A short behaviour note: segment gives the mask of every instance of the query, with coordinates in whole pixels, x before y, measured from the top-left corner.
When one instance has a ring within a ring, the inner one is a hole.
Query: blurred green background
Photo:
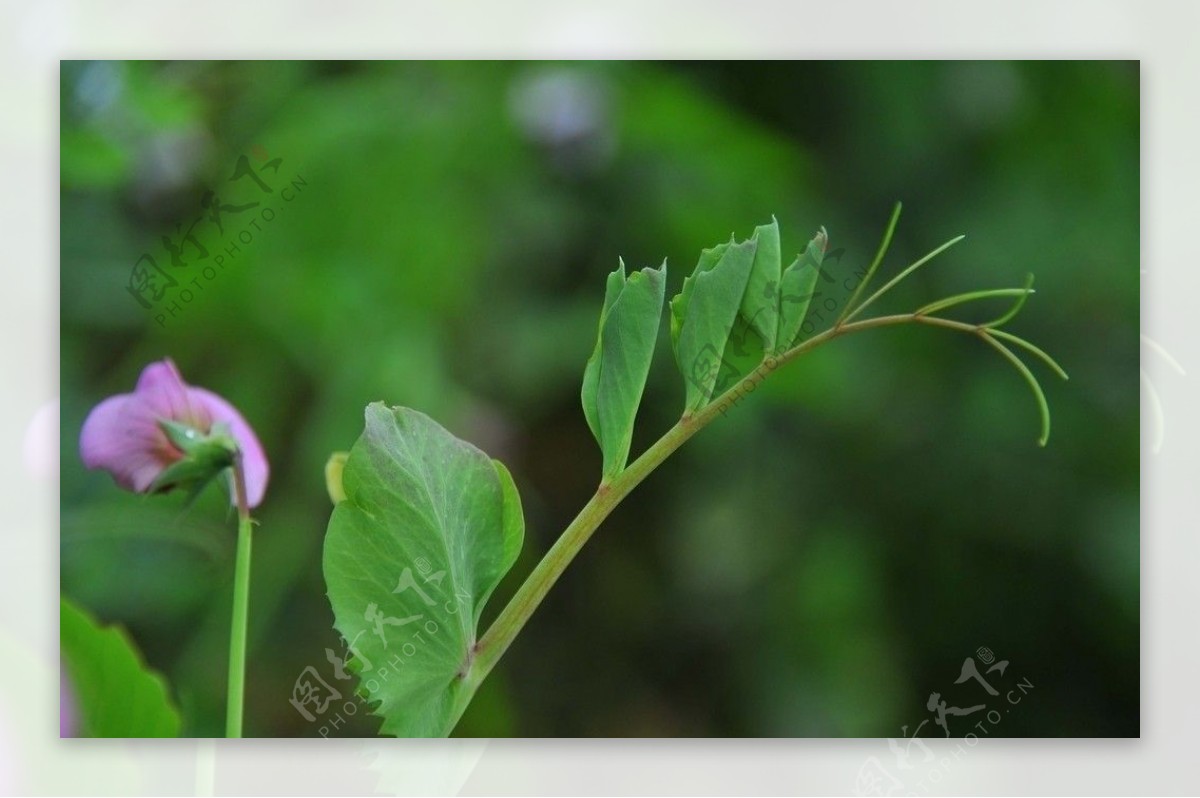
[[[901,726],[939,736],[925,703],[933,691],[960,708],[989,700],[974,683],[955,684],[964,660],[983,645],[1011,664],[996,686],[1035,685],[991,736],[1133,736],[1139,733],[1139,448],[1138,443],[1139,75],[1136,63],[191,63],[63,62],[61,77],[61,590],[133,634],[151,664],[169,676],[193,736],[222,733],[234,525],[217,490],[190,509],[177,497],[128,496],[78,462],[77,435],[88,409],[107,394],[129,391],[146,362],[171,355],[189,381],[229,397],[258,429],[274,468],[255,546],[246,736],[319,736],[287,699],[306,665],[327,673],[325,647],[338,648],[319,564],[329,507],[321,469],[330,451],[349,448],[373,399],[419,408],[509,465],[524,499],[528,529],[524,553],[485,611],[486,624],[594,490],[601,462],[578,403],[581,372],[593,345],[605,277],[622,255],[631,268],[668,262],[671,296],[704,248],[778,217],[786,256],[825,224],[838,257],[824,300],[845,302],[844,278],[869,263],[895,199],[906,203],[884,278],[955,234],[969,237],[877,306],[890,313],[963,290],[1016,285],[1032,270],[1038,292],[1011,328],[1052,352],[1072,376],[1063,384],[1039,366],[1055,418],[1049,447],[1038,449],[1036,407],[1017,374],[978,341],[938,330],[905,327],[845,338],[790,365],[661,467],[605,523],[511,649],[458,728],[465,735],[901,736]],[[635,454],[677,419],[684,395],[663,328],[634,441]],[[127,291],[132,266],[145,253],[181,283],[149,311]],[[194,229],[209,258],[185,246],[177,269],[160,242]],[[372,735],[377,724],[360,710],[330,735]],[[201,198],[213,189],[229,210],[218,235]],[[242,155],[272,193],[234,171]],[[970,306],[958,316],[983,321],[1000,308]],[[202,271],[235,244],[212,280]],[[976,717],[950,720],[959,736]]]

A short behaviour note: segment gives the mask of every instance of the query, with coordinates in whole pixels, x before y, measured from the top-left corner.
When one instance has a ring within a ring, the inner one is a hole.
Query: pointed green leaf
[[[619,268],[608,275],[604,303],[599,320],[596,343],[585,368],[581,395],[585,418],[595,438],[599,441],[601,437],[599,422],[599,415],[596,401],[604,326],[609,311],[624,286],[625,278],[623,261],[619,261]]]
[[[677,362],[685,378],[685,413],[693,412],[704,406],[712,396],[714,386],[722,370],[724,352],[740,310],[754,259],[757,243],[754,238],[739,243],[732,241],[724,246],[704,251],[693,274],[685,279],[682,292],[671,301],[673,335]]]
[[[785,351],[791,347],[799,333],[815,290],[815,284],[821,268],[828,240],[826,231],[822,228],[807,245],[804,252],[785,270],[781,279],[779,324],[775,345],[776,354]]]
[[[779,323],[780,301],[781,258],[780,236],[777,221],[773,218],[771,224],[759,226],[752,237],[756,244],[754,260],[741,306],[741,314],[760,338],[765,351],[773,351]]]
[[[727,242],[711,248],[703,250],[698,263],[690,277],[685,277],[683,288],[681,293],[673,297],[669,305],[671,313],[670,324],[671,337],[673,350],[678,352],[678,341],[691,292],[692,281],[695,275],[712,269],[719,263],[729,245]]]
[[[594,437],[599,441],[601,437],[599,422],[599,415],[596,401],[604,326],[609,311],[625,285],[624,261],[619,259],[619,268],[607,276],[605,298],[599,322],[596,343],[586,366],[583,379],[582,398],[585,417]]]
[[[470,694],[464,687],[471,670],[479,618],[485,602],[517,557],[525,531],[519,496],[507,470],[475,447],[457,438],[421,412],[374,403],[366,409],[366,428],[344,463],[341,484],[345,499],[336,505],[328,527],[324,552],[324,572],[336,627],[348,644],[362,693],[383,721],[380,733],[399,736],[444,736],[450,732]]]
[[[596,347],[585,369],[581,398],[587,421],[603,452],[603,474],[607,479],[621,472],[627,463],[635,418],[648,374],[658,333],[665,293],[665,264],[659,269],[645,269],[633,273],[626,280],[624,265],[621,261],[619,268],[609,276]]]
[[[124,630],[115,626],[102,626],[88,614],[64,598],[60,605],[60,633],[62,662],[78,712],[81,736],[118,738],[177,737],[181,726],[180,717],[170,698],[165,678],[147,668],[133,642]]]

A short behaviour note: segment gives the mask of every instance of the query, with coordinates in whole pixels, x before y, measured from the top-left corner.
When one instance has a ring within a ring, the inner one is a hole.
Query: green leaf
[[[471,694],[470,682],[479,618],[486,600],[518,557],[525,525],[518,493],[507,470],[475,447],[459,439],[421,412],[374,403],[366,409],[366,428],[346,458],[341,481],[346,500],[337,503],[329,523],[324,550],[324,573],[337,628],[355,655],[350,663],[360,676],[360,691],[383,719],[381,733],[399,736],[445,736],[451,731]]]
[[[676,358],[685,379],[685,414],[693,412],[704,406],[712,396],[714,386],[722,370],[725,349],[742,305],[758,242],[752,238],[740,243],[734,241],[703,252],[693,274],[684,281],[682,292],[671,301],[672,335]]]
[[[585,417],[603,453],[603,475],[607,478],[620,473],[627,463],[635,418],[649,371],[658,332],[665,293],[666,267],[636,271],[626,279],[624,262],[609,276],[596,346],[585,368],[581,395]]]
[[[776,340],[776,352],[783,352],[791,347],[799,333],[815,290],[815,284],[821,268],[828,240],[826,231],[822,228],[807,245],[804,252],[785,270],[781,279],[779,325]]]
[[[698,263],[693,272],[692,277],[685,277],[682,293],[673,297],[669,305],[671,313],[670,322],[670,330],[673,350],[678,351],[679,336],[681,331],[684,317],[690,297],[690,287],[692,278],[698,273],[712,269],[719,263],[729,245],[727,242],[711,248],[703,250]]]
[[[757,332],[744,317],[739,314],[725,346],[716,380],[715,379],[711,396],[716,397],[728,390],[762,363],[766,352],[761,339]]]
[[[93,737],[122,738],[177,737],[181,726],[180,717],[169,696],[167,684],[163,677],[149,669],[127,633],[117,626],[104,627],[80,608],[63,598],[60,603],[60,635],[62,660],[79,713],[81,735]]]
[[[774,351],[779,322],[780,304],[781,256],[780,236],[777,221],[773,218],[770,224],[757,227],[752,237],[756,244],[753,264],[741,304],[741,315],[760,338],[764,351]]]

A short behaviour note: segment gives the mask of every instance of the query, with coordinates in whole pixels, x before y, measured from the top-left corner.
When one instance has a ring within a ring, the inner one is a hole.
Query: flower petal
[[[170,461],[169,446],[157,425],[157,413],[137,394],[122,394],[105,399],[91,411],[84,423],[80,438],[80,455],[85,465],[90,469],[100,468],[109,472],[120,486],[136,492],[145,492]]]
[[[210,416],[214,424],[219,423],[227,424],[241,452],[246,483],[248,506],[252,508],[260,504],[265,493],[269,475],[269,465],[262,446],[253,430],[240,413],[227,401],[213,392],[197,387],[189,387],[188,392],[191,403]]]
[[[146,365],[139,378],[135,391],[157,414],[158,418],[168,419],[187,424],[201,431],[206,431],[211,427],[212,420],[205,407],[192,399],[189,393],[189,387],[184,381],[177,367],[170,358]]]

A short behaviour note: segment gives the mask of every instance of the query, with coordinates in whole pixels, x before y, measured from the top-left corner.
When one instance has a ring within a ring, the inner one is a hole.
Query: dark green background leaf
[[[178,737],[181,725],[180,717],[171,700],[165,679],[146,666],[128,633],[116,626],[104,626],[63,597],[60,604],[60,633],[62,660],[77,707],[83,736],[113,738]]]

